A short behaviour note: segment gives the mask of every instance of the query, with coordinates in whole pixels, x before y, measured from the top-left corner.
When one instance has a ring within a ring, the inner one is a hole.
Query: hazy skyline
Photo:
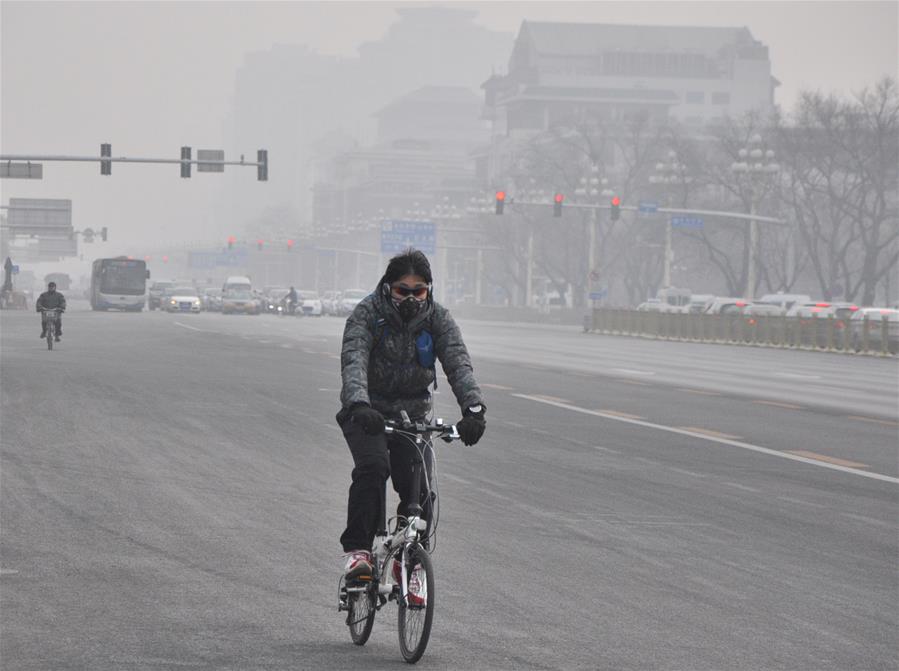
[[[177,156],[179,145],[210,149],[223,146],[223,123],[231,108],[237,69],[247,52],[269,49],[274,44],[305,44],[317,51],[352,58],[361,43],[379,40],[397,19],[395,8],[425,3],[214,3],[49,3],[4,1],[0,7],[2,78],[0,113],[0,144],[4,153],[96,154],[100,142],[112,142],[115,155]],[[745,26],[770,49],[773,73],[781,82],[776,103],[788,109],[802,88],[849,93],[897,71],[897,4],[892,2],[715,2],[470,3],[446,2],[437,5],[465,7],[480,12],[475,22],[493,30],[516,33],[522,20],[599,22],[674,25]],[[97,165],[46,163],[43,181],[3,180],[0,184],[4,204],[11,197],[72,197],[76,229],[91,225],[109,225],[113,241],[150,243],[159,239],[191,239],[193,231],[208,229],[213,203],[225,184],[217,175],[195,175],[189,180],[179,179],[177,166],[114,166],[112,177],[101,177]],[[240,171],[247,188],[264,189],[249,168]],[[494,68],[506,65],[484,63],[484,80]],[[110,253],[121,251],[109,245],[91,251]],[[243,148],[251,156],[258,146]],[[278,148],[267,147],[276,158]]]

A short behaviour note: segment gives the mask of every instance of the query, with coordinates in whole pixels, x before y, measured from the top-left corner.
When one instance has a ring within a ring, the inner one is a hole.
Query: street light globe
[[[765,153],[765,156],[769,161],[774,159],[775,155],[775,153],[772,149],[768,149]]]

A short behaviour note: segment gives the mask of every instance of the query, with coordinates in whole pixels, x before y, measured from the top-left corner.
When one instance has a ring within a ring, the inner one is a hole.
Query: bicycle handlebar
[[[418,435],[437,434],[438,437],[446,442],[461,439],[455,425],[448,425],[444,423],[442,419],[436,419],[433,423],[419,422],[413,422],[408,420],[408,416],[404,416],[404,421],[400,422],[389,420],[385,420],[385,433],[389,435],[397,432],[412,435]]]

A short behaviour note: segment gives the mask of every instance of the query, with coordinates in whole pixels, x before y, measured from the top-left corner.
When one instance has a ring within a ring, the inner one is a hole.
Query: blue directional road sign
[[[703,219],[696,217],[675,216],[670,219],[671,226],[676,228],[693,229],[702,229],[704,225]]]
[[[607,295],[607,289],[603,289],[590,293],[589,296],[590,300],[599,300],[604,299]]]
[[[657,202],[647,201],[640,201],[638,207],[638,211],[641,213],[654,213],[658,211],[659,205]]]
[[[434,223],[429,221],[393,220],[386,220],[382,222],[381,235],[381,252],[387,254],[393,254],[401,252],[411,246],[427,254],[434,254],[436,249],[436,228]]]

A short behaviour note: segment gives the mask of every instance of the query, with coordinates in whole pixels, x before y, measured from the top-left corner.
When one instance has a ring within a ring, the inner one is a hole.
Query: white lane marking
[[[612,368],[613,371],[622,373],[630,375],[647,376],[654,376],[656,373],[653,371],[648,371],[631,369],[617,368]]]
[[[271,341],[267,340],[258,340],[258,343],[261,344],[268,345],[266,344],[271,344]]]
[[[470,485],[473,484],[469,481],[454,475],[444,472],[440,473],[440,477],[446,479],[465,485]]]
[[[761,490],[729,481],[724,481],[722,484],[732,487],[751,492],[757,493]]]
[[[479,385],[483,388],[485,388],[503,391],[510,391],[514,388],[506,386],[497,384],[487,383],[482,383]]]
[[[183,328],[195,331],[201,332],[205,331],[205,330],[176,321],[175,320],[174,324]]]
[[[667,467],[671,470],[679,473],[701,478],[706,475],[683,469],[675,467]]]
[[[0,575],[12,575],[17,574],[20,572],[18,570],[8,569],[4,569],[0,568]]]
[[[777,498],[791,503],[805,505],[820,508],[826,508],[825,505],[815,503],[807,501],[786,496],[778,496]]]
[[[294,347],[290,344],[281,344],[280,347],[283,348],[287,349],[291,349]]]
[[[784,372],[775,372],[773,376],[794,379],[821,379],[821,376],[817,375],[811,375],[794,373]]]
[[[511,396],[546,404],[581,413],[621,422],[709,441],[781,458],[868,478],[899,484],[899,478],[877,473],[869,472],[812,459],[748,443],[649,422],[616,416],[564,403],[555,402],[540,397],[516,393]]]

